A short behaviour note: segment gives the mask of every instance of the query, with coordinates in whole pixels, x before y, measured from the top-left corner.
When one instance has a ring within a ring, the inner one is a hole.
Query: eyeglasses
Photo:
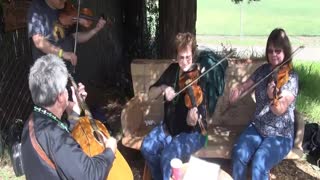
[[[273,54],[275,52],[277,55],[281,53],[282,51],[282,49],[267,49],[267,53],[269,54]]]

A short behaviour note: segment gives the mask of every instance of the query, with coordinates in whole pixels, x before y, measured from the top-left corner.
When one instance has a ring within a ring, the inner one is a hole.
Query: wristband
[[[58,53],[58,55],[61,59],[63,55],[63,50],[61,48]]]

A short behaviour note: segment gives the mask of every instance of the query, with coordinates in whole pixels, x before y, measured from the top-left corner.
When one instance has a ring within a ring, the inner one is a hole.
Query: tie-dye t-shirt
[[[52,44],[63,49],[65,51],[73,52],[74,39],[71,34],[74,33],[74,26],[67,28],[63,27],[59,21],[59,13],[62,11],[50,8],[44,0],[33,0],[31,5],[28,11],[27,17],[28,25],[28,34],[29,38],[37,34],[42,35],[48,41]],[[36,45],[31,41],[33,61],[42,56],[46,54],[34,46]]]

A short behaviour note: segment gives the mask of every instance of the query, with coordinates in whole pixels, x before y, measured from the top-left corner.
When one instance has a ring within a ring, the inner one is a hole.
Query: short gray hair
[[[33,102],[37,105],[45,107],[50,106],[54,104],[59,94],[63,92],[66,88],[67,83],[68,79],[68,72],[65,64],[62,59],[55,55],[51,54],[40,57],[36,61],[30,69],[29,78],[29,89],[30,89]]]

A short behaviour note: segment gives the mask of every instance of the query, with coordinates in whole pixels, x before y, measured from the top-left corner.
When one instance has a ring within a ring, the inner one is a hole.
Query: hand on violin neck
[[[189,109],[187,116],[187,124],[190,126],[194,126],[196,125],[199,118],[200,117],[198,113],[198,108],[196,107],[192,107],[194,108]]]
[[[90,32],[92,35],[91,36],[95,35],[96,34],[100,31],[101,31],[102,28],[103,30],[104,25],[105,27],[106,21],[102,18],[100,18],[95,28],[91,29]]]
[[[97,26],[93,29],[97,30],[95,31],[98,32],[102,29],[103,29],[106,23],[106,20],[105,20],[101,17],[96,25]]]
[[[274,81],[272,81],[268,83],[267,88],[267,95],[269,99],[273,99],[277,97],[274,96],[278,95],[279,91],[278,87],[277,89],[276,86],[276,85]]]
[[[90,27],[92,23],[92,22],[82,18],[79,18],[79,24],[84,27],[86,28],[90,28]],[[73,19],[76,24],[77,19],[76,17],[75,19]]]
[[[229,101],[230,103],[234,103],[238,100],[240,96],[243,92],[243,87],[242,89],[241,85],[240,85],[236,87],[231,89],[229,96]]]
[[[75,7],[71,2],[67,1],[63,9],[60,13],[59,16],[59,20],[62,25],[67,28],[77,23],[78,19],[80,25],[86,28],[90,28],[93,22],[97,22],[96,28],[98,28],[95,30],[99,31],[103,28],[106,23],[106,22],[102,16],[99,20],[97,17],[93,16],[93,12],[92,10],[88,8],[84,8],[80,9],[80,13],[78,15],[78,8]]]

